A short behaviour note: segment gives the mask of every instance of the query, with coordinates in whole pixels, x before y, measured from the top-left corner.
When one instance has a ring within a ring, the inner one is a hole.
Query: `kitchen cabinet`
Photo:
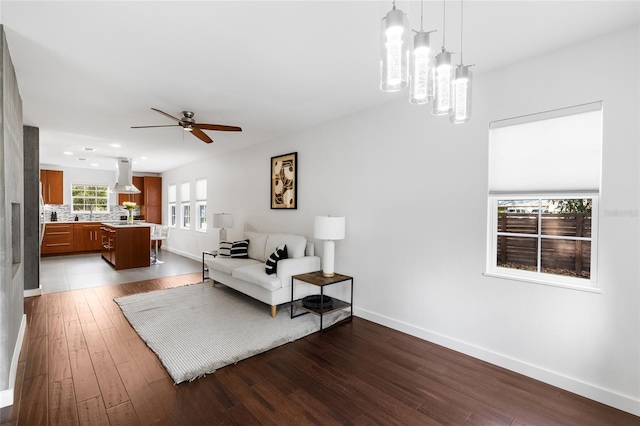
[[[141,210],[141,214],[146,222],[160,224],[162,223],[162,178],[160,177],[145,176],[143,186],[143,197]]]
[[[74,224],[74,252],[85,252],[98,251],[102,249],[101,228],[100,222],[91,222],[89,223],[78,223]]]
[[[63,172],[56,170],[40,170],[40,180],[42,184],[42,195],[44,204],[63,204]]]
[[[73,252],[74,246],[74,228],[73,224],[65,223],[47,223],[45,227],[43,239],[41,247],[41,254],[43,255]]]
[[[136,194],[132,194],[118,193],[118,205],[122,205],[124,201],[133,202],[140,206],[143,204],[142,199],[143,190],[144,182],[144,178],[139,176],[134,176],[132,179],[132,184],[142,192]]]
[[[108,262],[117,270],[140,267],[146,267],[150,266],[150,227],[143,225],[109,225],[103,224],[101,228],[101,235],[102,247],[101,252],[102,258]]]

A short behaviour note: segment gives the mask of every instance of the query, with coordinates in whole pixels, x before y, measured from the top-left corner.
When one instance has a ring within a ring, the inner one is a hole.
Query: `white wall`
[[[233,212],[236,225],[229,233],[229,238],[242,238],[242,230],[283,231],[312,237],[313,215],[344,215],[347,219],[346,239],[336,243],[336,271],[355,276],[355,307],[358,315],[520,372],[636,414],[640,414],[640,340],[639,207],[638,140],[639,95],[638,27],[477,76],[474,95],[474,119],[463,126],[451,126],[447,119],[431,117],[428,107],[414,107],[405,102],[394,102],[218,158],[213,157],[163,174],[164,200],[167,184],[189,180],[193,189],[197,177],[209,178],[209,212]],[[604,139],[598,279],[602,292],[593,293],[483,276],[486,251],[488,125],[490,121],[600,100],[604,100]],[[299,169],[299,208],[295,211],[274,211],[269,208],[270,156],[298,151]],[[167,247],[198,259],[202,250],[217,246],[217,229],[205,234],[175,229]]]

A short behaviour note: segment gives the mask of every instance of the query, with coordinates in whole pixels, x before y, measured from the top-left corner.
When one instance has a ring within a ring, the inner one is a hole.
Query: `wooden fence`
[[[544,272],[588,278],[590,274],[591,242],[586,241],[543,238],[546,236],[591,237],[591,213],[585,213],[549,214],[543,213],[541,219],[542,238],[541,243],[541,270]],[[536,270],[537,262],[538,238],[502,236],[498,236],[497,259],[498,265],[521,269]],[[534,213],[499,213],[497,226],[498,232],[529,234],[533,237],[538,234],[538,215]]]

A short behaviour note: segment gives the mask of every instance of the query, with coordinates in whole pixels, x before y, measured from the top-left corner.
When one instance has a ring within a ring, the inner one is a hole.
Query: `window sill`
[[[599,294],[603,293],[602,292],[601,288],[590,286],[585,286],[574,284],[554,282],[518,276],[497,273],[495,272],[484,272],[483,275],[489,277],[505,279],[516,281],[526,282],[536,284],[542,285],[562,288],[581,291]]]

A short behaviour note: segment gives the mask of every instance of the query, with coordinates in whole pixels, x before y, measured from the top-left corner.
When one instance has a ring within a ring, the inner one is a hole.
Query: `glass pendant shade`
[[[453,93],[454,107],[450,115],[450,122],[456,124],[464,123],[470,120],[471,116],[471,100],[472,78],[472,74],[469,66],[460,65],[455,72],[455,79],[453,85]]]
[[[380,87],[382,91],[389,92],[399,91],[408,85],[408,69],[409,43],[409,32],[408,21],[405,14],[400,10],[394,7],[386,16],[382,21],[381,36],[381,78]]]
[[[410,71],[410,97],[409,102],[412,104],[424,104],[432,101],[434,97],[433,78],[433,70],[429,37],[429,33],[421,31],[414,36],[413,52],[411,56]]]
[[[442,52],[436,56],[436,62],[434,82],[435,86],[435,95],[432,107],[432,113],[437,116],[442,115],[446,115],[450,113],[453,107],[452,93],[453,69],[451,62],[451,53],[443,49]]]

